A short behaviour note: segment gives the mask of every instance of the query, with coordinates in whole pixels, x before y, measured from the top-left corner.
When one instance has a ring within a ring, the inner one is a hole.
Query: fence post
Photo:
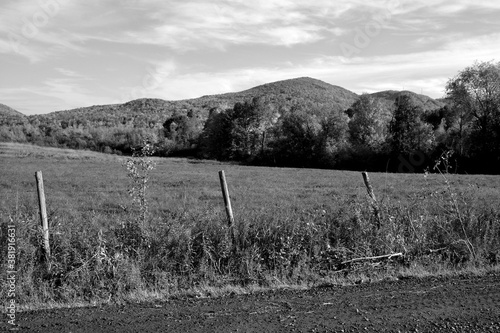
[[[379,230],[380,226],[380,222],[379,209],[377,201],[372,187],[370,183],[369,177],[367,172],[362,172],[363,179],[369,196],[370,196],[372,203],[372,208],[373,208],[377,223],[377,227]]]
[[[234,229],[234,219],[231,204],[229,195],[226,181],[225,174],[223,170],[221,170],[220,172],[219,170],[219,175],[221,186],[222,193],[223,195],[226,212],[228,219],[228,224],[231,229]]]
[[[50,255],[49,232],[46,207],[44,189],[42,171],[37,171],[35,175],[36,177],[37,186],[39,203],[40,215],[42,227],[42,234],[45,256],[48,263]]]
[[[230,229],[231,239],[233,246],[233,251],[236,251],[236,243],[234,225],[234,218],[229,195],[224,171],[222,169],[220,172],[219,170],[219,175],[221,186],[223,196],[224,200],[225,208],[228,219],[228,225]]]
[[[370,183],[369,177],[367,172],[362,172],[363,179],[366,187],[367,189],[368,194],[373,201],[376,202],[376,199],[374,194],[373,189]]]

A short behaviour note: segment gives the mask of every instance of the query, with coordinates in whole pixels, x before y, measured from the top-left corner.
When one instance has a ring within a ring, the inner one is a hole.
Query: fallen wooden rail
[[[363,261],[377,260],[382,259],[390,259],[394,257],[399,257],[403,256],[403,253],[399,252],[401,253],[395,253],[384,255],[379,256],[365,257],[357,258],[345,261],[341,263],[342,266],[356,262]]]

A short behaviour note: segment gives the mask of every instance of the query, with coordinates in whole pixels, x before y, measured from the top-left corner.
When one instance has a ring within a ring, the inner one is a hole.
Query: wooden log
[[[395,253],[384,255],[379,256],[365,257],[357,258],[345,261],[340,264],[343,265],[350,264],[352,263],[362,261],[378,260],[383,259],[390,259],[394,257],[398,257],[403,256],[403,253],[399,252],[400,253]]]

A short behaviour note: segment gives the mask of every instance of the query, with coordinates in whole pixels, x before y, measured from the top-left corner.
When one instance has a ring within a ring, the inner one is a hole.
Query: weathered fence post
[[[225,174],[223,170],[221,170],[220,172],[219,170],[219,175],[221,186],[226,212],[228,219],[228,224],[231,229],[234,229],[234,219],[230,200],[226,181]]]
[[[40,215],[42,227],[42,234],[45,256],[48,262],[50,255],[49,232],[46,207],[44,189],[42,171],[37,171],[35,175],[36,177],[37,186],[39,203]]]
[[[363,179],[369,196],[370,196],[372,203],[372,208],[373,208],[377,223],[377,228],[380,228],[380,220],[378,203],[374,194],[373,189],[370,183],[369,177],[367,172],[362,172]]]
[[[230,235],[233,246],[233,251],[236,251],[237,247],[235,236],[234,221],[233,213],[232,209],[226,181],[225,174],[223,170],[221,170],[220,172],[219,170],[219,175],[225,206],[227,216],[228,220],[228,224],[230,231]]]
[[[372,200],[376,202],[376,198],[374,194],[373,189],[370,183],[369,177],[367,172],[362,172],[363,179],[366,187],[367,189],[368,194]]]

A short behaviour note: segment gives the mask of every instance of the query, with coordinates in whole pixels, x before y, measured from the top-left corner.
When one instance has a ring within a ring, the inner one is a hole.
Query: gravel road
[[[328,286],[304,290],[280,290],[244,295],[235,295],[217,298],[180,298],[152,304],[131,304],[120,306],[113,305],[97,307],[33,311],[18,313],[19,332],[222,332],[432,332],[500,332],[500,274],[496,273],[478,277],[470,276],[427,278],[409,278],[400,280],[361,284],[347,287]]]

